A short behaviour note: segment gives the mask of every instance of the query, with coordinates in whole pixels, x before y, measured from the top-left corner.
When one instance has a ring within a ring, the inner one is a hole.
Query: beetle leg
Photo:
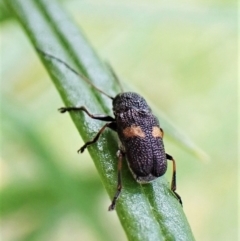
[[[167,154],[166,153],[166,158],[171,161],[172,161],[173,165],[173,172],[172,176],[171,189],[174,193],[181,205],[182,205],[182,201],[180,195],[175,192],[176,188],[176,165],[175,161],[171,155]]]
[[[115,209],[116,203],[117,200],[121,192],[122,188],[122,181],[121,174],[122,164],[122,160],[124,153],[120,150],[119,149],[117,153],[118,159],[118,177],[117,190],[115,194],[111,204],[108,209],[108,211],[111,211]]]
[[[106,128],[108,127],[113,130],[116,131],[116,123],[114,122],[110,122],[108,123],[107,123],[101,128],[93,139],[85,143],[78,151],[79,154],[79,152],[83,153],[83,152],[87,146],[88,146],[96,142],[97,142],[97,141],[102,133],[105,129]]]
[[[73,111],[83,111],[89,116],[94,119],[105,121],[114,121],[116,120],[112,117],[110,116],[100,115],[102,114],[98,115],[94,115],[90,113],[89,112],[84,106],[79,106],[81,107],[62,107],[58,109],[61,113],[63,113]]]

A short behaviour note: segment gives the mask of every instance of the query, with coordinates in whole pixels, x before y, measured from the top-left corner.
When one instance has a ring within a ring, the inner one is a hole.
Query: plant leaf
[[[6,4],[11,8],[26,31],[34,46],[61,59],[89,78],[97,86],[104,90],[108,90],[108,94],[115,96],[119,90],[113,77],[102,61],[97,56],[77,26],[71,20],[56,1],[38,0],[40,1],[24,0],[5,0]],[[149,184],[143,188],[135,182],[125,163],[123,166],[123,183],[124,187],[117,204],[117,212],[129,240],[188,240],[194,240],[193,236],[190,229],[181,207],[178,203],[167,186],[167,180],[162,177],[152,184]],[[62,64],[52,59],[40,55],[41,58],[48,71],[66,106],[71,106],[84,105],[93,113],[111,113],[111,102],[103,96],[92,89],[85,83],[81,77],[77,76]],[[116,162],[117,140],[116,136],[110,132],[106,131],[102,136],[100,141],[95,145],[88,148],[104,185],[111,198],[116,190]],[[91,139],[96,132],[102,127],[102,124],[91,119],[82,113],[73,113],[71,116],[78,130],[85,141]],[[159,205],[159,195],[161,195],[161,200],[165,200],[163,207]],[[174,216],[174,223],[168,220]]]

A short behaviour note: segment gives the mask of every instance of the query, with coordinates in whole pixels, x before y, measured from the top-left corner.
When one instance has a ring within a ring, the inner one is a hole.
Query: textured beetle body
[[[173,162],[173,171],[172,176],[171,189],[180,203],[182,205],[181,197],[175,192],[176,188],[176,165],[175,161],[171,155],[165,153],[163,142],[163,132],[159,124],[158,120],[153,114],[150,108],[144,98],[137,94],[132,92],[123,92],[119,94],[114,98],[92,84],[91,81],[81,74],[76,71],[66,63],[60,59],[39,49],[36,49],[45,56],[61,63],[98,91],[113,100],[113,110],[115,118],[107,115],[95,115],[90,113],[85,106],[75,107],[63,107],[58,110],[62,113],[73,111],[83,111],[90,117],[94,119],[107,122],[98,132],[93,139],[85,143],[78,151],[82,153],[87,147],[97,142],[100,136],[106,128],[110,128],[112,130],[117,132],[121,143],[121,148],[117,151],[118,161],[118,173],[117,190],[110,206],[109,207],[109,211],[114,210],[118,198],[122,189],[122,180],[121,176],[122,162],[123,157],[126,156],[129,167],[135,179],[140,183],[147,183],[152,181],[166,172],[167,166],[167,159]],[[117,76],[112,72],[113,76],[118,80]]]
[[[164,174],[167,168],[167,163],[166,156],[162,139],[162,132],[160,128],[158,120],[152,113],[144,98],[135,93],[129,92],[125,92],[116,96],[113,101],[113,109],[116,121],[117,128],[117,132],[123,147],[122,150],[125,154],[128,162],[129,167],[135,179],[140,183],[147,183]]]

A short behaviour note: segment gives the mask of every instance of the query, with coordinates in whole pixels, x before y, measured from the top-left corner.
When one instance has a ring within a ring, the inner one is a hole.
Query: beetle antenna
[[[82,74],[81,74],[74,69],[72,67],[62,60],[52,55],[45,52],[38,48],[36,48],[37,51],[42,54],[46,57],[48,57],[52,59],[54,59],[59,62],[63,64],[66,67],[78,76],[80,77],[91,86],[104,95],[113,100],[114,98],[111,96],[107,94],[103,91],[94,85],[87,77]]]
[[[106,64],[112,75],[116,81],[119,86],[121,90],[121,92],[124,92],[123,87],[119,78],[112,67],[107,61]]]

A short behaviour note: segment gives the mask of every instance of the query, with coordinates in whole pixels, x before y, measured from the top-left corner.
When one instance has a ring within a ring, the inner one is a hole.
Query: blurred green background
[[[96,50],[102,58],[109,61],[122,79],[163,111],[174,124],[183,131],[206,153],[208,157],[200,159],[184,150],[170,139],[166,132],[165,145],[167,152],[174,156],[177,162],[178,180],[178,190],[184,202],[184,209],[196,240],[213,241],[237,240],[237,182],[237,124],[237,66],[238,62],[237,45],[237,1],[147,1],[113,1],[100,0],[84,1],[70,0],[61,2],[72,17],[81,27]],[[56,110],[63,105],[59,96],[21,27],[10,15],[0,1],[1,11],[1,197],[1,235],[4,241],[21,240],[126,240],[125,235],[115,213],[107,213],[109,199],[99,179],[94,166],[87,152],[79,156],[76,151],[83,143],[68,115],[60,115]],[[170,181],[170,169],[166,175]]]

